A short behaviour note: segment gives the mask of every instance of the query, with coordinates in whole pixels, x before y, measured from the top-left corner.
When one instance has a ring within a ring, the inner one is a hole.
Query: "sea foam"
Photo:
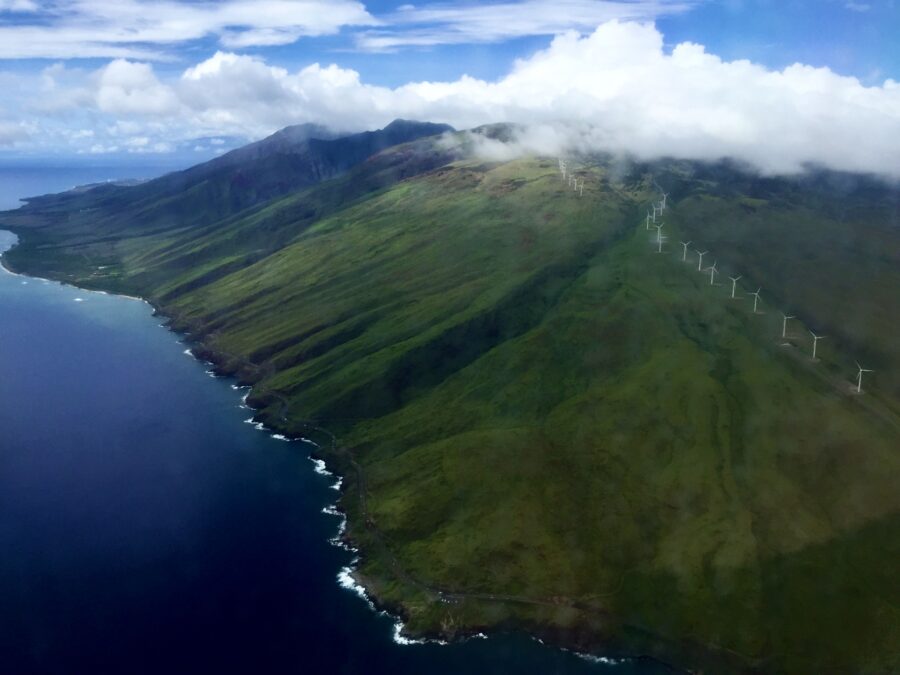
[[[341,587],[351,591],[366,602],[372,611],[378,611],[366,592],[363,586],[358,583],[352,576],[353,569],[349,566],[344,566],[340,571],[337,576],[338,583]]]

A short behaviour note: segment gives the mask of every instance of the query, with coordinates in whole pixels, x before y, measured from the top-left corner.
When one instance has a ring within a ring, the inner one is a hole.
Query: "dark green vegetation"
[[[325,457],[347,477],[341,502],[364,557],[359,573],[380,600],[402,611],[412,633],[454,633],[490,627],[525,628],[582,649],[655,654],[667,661],[717,672],[880,673],[900,671],[900,588],[895,579],[900,550],[900,348],[894,337],[900,321],[900,232],[895,223],[897,193],[878,183],[754,178],[732,168],[666,163],[648,167],[584,159],[584,198],[564,188],[553,158],[482,163],[441,138],[425,138],[385,151],[339,176],[217,219],[214,209],[163,227],[168,204],[147,205],[147,221],[119,219],[107,204],[91,205],[92,193],[40,202],[0,220],[24,239],[8,260],[17,269],[91,287],[142,294],[198,342],[197,351],[255,387],[250,399],[262,420],[294,434],[315,435],[322,426],[338,436]],[[729,301],[730,282],[715,287],[681,258],[678,238],[710,250],[723,272],[744,274],[744,288],[763,286],[763,314],[752,316],[748,300]],[[654,179],[671,191],[665,252],[658,255],[642,222]],[[862,398],[849,394],[855,358],[876,369]],[[809,361],[807,327],[827,335],[818,364]],[[780,308],[798,315],[783,346]]]

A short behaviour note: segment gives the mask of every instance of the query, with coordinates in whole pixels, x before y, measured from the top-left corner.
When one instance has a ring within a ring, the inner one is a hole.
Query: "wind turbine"
[[[742,278],[740,275],[736,277],[729,277],[729,278],[732,282],[732,284],[731,299],[735,299],[736,287],[736,282]]]
[[[717,261],[714,261],[713,265],[709,268],[708,268],[710,272],[710,285],[714,285],[714,280],[715,274],[719,273],[718,272],[717,267]]]
[[[662,192],[662,207],[665,208],[666,206],[666,202],[668,195],[668,193]]]
[[[584,180],[583,178],[581,181],[579,196],[583,196]]]
[[[757,307],[760,296],[761,287],[755,292],[749,294],[754,296],[753,314],[757,313]]]
[[[683,247],[683,254],[682,261],[686,261],[686,256],[687,248],[691,241],[687,241],[689,242],[680,242]]]
[[[704,251],[694,250],[698,253],[699,257],[698,266],[698,271],[702,271],[702,262],[703,256],[709,251]]]
[[[577,191],[578,187],[578,181],[577,176],[574,180],[573,187],[573,191]]]
[[[857,393],[861,393],[862,374],[865,372],[875,372],[870,369],[866,369],[862,368],[858,362],[855,362],[858,368],[858,372],[857,381],[858,379],[857,388]]]
[[[819,336],[815,335],[812,331],[809,331],[813,338],[813,342],[812,359],[815,360],[817,351],[817,344],[818,340],[825,338],[827,336]]]
[[[647,212],[646,223],[646,227],[645,229],[649,231],[650,227],[650,218],[651,220],[650,212]]]
[[[654,205],[652,205],[652,219],[653,223],[656,223],[656,214],[657,216],[656,210],[656,206]]]
[[[661,231],[664,226],[664,223],[662,223],[658,225],[653,226],[657,229],[657,243],[661,243]]]
[[[786,315],[786,314],[782,312],[783,318],[783,325],[782,338],[786,338],[786,331],[787,321],[790,319],[796,318],[795,316],[791,315]]]

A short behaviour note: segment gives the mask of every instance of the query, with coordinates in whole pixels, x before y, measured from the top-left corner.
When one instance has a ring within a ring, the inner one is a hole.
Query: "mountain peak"
[[[397,118],[384,127],[380,132],[393,135],[399,133],[404,134],[412,132],[421,135],[432,135],[449,131],[454,131],[453,127],[447,124],[427,122]]]

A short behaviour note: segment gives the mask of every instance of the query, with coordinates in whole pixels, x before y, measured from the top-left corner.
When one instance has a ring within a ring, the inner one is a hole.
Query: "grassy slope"
[[[216,236],[238,241],[255,230],[251,216],[202,239],[184,234],[85,247],[70,259],[76,280],[106,252],[119,277],[151,296],[230,368],[257,382],[253,397],[264,418],[303,433],[309,420],[334,430],[364,471],[367,514],[357,497],[358,475],[350,470],[342,504],[351,516],[351,533],[367,554],[359,571],[385,601],[402,607],[413,631],[433,632],[503,625],[526,626],[576,644],[652,651],[685,663],[712,663],[716,671],[754,666],[772,672],[886,672],[900,668],[900,597],[894,578],[900,535],[896,402],[889,390],[856,400],[835,378],[842,365],[831,356],[814,365],[801,355],[803,324],[794,324],[795,348],[780,345],[780,316],[749,314],[747,300],[729,301],[727,286],[710,287],[694,266],[680,263],[680,245],[659,256],[639,223],[638,202],[649,194],[646,183],[612,184],[602,166],[589,169],[584,199],[566,191],[550,161],[522,160],[499,166],[463,162],[402,183],[289,231],[288,245],[210,283],[190,290],[193,269],[157,271],[174,247],[190,252],[211,247],[203,265],[222,265]],[[728,201],[678,175],[683,194],[669,216],[672,237],[717,234],[701,228],[711,202],[723,218]],[[714,247],[739,268],[753,270],[746,240],[729,241],[720,233]],[[296,202],[326,199],[316,190]]]
[[[835,357],[844,354],[844,369],[855,376],[854,358],[876,371],[878,388],[900,399],[900,342],[895,337],[900,308],[900,229],[897,222],[898,190],[888,190],[872,181],[839,176],[797,183],[756,177],[724,168],[700,172],[678,166],[660,178],[673,188],[678,202],[676,218],[685,235],[721,257],[726,268],[745,275],[744,285],[763,286],[763,295],[774,309],[797,315],[817,333],[830,336],[821,344],[824,356]]]

